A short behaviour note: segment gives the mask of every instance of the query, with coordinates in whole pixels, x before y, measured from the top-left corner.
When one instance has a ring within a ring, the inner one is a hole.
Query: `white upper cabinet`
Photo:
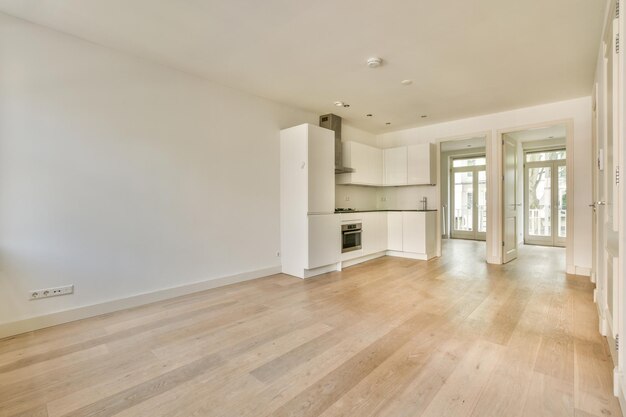
[[[352,141],[343,142],[343,165],[354,169],[354,173],[337,174],[337,184],[351,184],[360,185],[379,186],[383,184],[383,166],[382,149]]]
[[[435,185],[436,181],[436,145],[429,143],[423,143],[425,144],[411,145],[407,147],[407,185]]]
[[[436,149],[435,144],[427,143],[383,149],[356,142],[348,141],[343,143],[343,165],[354,169],[353,173],[340,174],[336,176],[336,184],[344,184],[379,186],[428,185],[435,185],[437,176]]]
[[[383,162],[384,169],[384,185],[394,186],[403,185],[407,185],[407,147],[402,147],[383,149],[384,163]]]

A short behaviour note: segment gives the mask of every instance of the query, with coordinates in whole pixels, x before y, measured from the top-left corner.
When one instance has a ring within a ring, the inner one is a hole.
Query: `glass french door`
[[[524,240],[526,244],[553,246],[565,246],[566,237],[567,197],[567,176],[565,156],[565,150],[526,153],[524,191],[525,225]]]
[[[454,159],[450,177],[451,183],[450,189],[451,211],[451,237],[464,239],[485,240],[487,219],[486,206],[486,173],[484,156],[468,158]]]

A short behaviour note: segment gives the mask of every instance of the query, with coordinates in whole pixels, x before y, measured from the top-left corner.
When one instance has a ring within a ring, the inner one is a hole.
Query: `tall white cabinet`
[[[338,267],[341,235],[339,218],[334,213],[335,194],[334,153],[334,132],[311,124],[305,124],[282,130],[280,134],[281,160],[281,260],[283,273],[303,278],[334,270]]]

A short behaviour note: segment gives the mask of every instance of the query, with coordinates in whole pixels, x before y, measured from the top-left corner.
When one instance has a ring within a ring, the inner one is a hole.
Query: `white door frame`
[[[489,151],[489,143],[488,146],[488,156],[492,153],[497,156],[498,162],[495,166],[497,170],[496,179],[501,179],[504,171],[502,156],[503,148],[502,141],[505,134],[524,130],[550,127],[556,125],[563,125],[566,129],[566,150],[568,156],[566,162],[567,178],[568,202],[574,202],[573,170],[574,152],[574,123],[573,119],[561,119],[526,125],[522,125],[503,129],[497,130],[496,139],[492,145],[492,152]],[[503,189],[501,180],[496,183],[497,194],[496,208],[495,218],[496,222],[494,226],[497,228],[497,240],[500,244],[493,248],[497,253],[498,263],[502,263],[503,257],[502,245],[504,229],[502,226],[502,221],[504,212]],[[570,274],[575,274],[576,270],[573,258],[573,245],[574,233],[573,228],[574,204],[568,204],[567,219],[566,258],[566,272]],[[493,181],[494,176],[488,174],[488,184],[490,177]]]
[[[566,237],[565,239],[558,236],[558,168],[566,165],[567,156],[565,159],[544,161],[527,162],[527,154],[537,152],[534,148],[533,150],[526,150],[523,152],[524,168],[523,193],[524,197],[524,243],[534,245],[558,246],[562,247],[566,247]],[[529,169],[543,167],[550,168],[551,186],[551,236],[533,236],[529,235],[529,198],[528,191]],[[547,151],[563,149],[562,147],[545,149]],[[569,209],[569,198],[567,198],[567,206]]]
[[[478,166],[461,167],[455,168],[452,165],[449,170],[449,178],[448,185],[450,192],[449,204],[450,208],[449,212],[448,221],[450,225],[450,237],[458,239],[486,240],[486,232],[478,232],[478,192],[479,187],[478,182],[479,176],[479,172],[485,172],[486,178],[486,165],[480,165]],[[473,172],[473,191],[474,197],[472,215],[472,231],[455,231],[453,224],[454,212],[456,204],[454,189],[455,183],[454,174],[458,172]],[[456,159],[470,159],[473,157],[485,157],[484,152],[471,155],[459,155],[451,158],[452,161]]]
[[[487,205],[487,232],[486,236],[487,258],[487,263],[499,263],[494,261],[494,258],[491,254],[495,251],[491,248],[494,244],[493,228],[489,220],[494,216],[493,208],[490,201],[491,190],[493,190],[489,172],[491,162],[493,159],[489,152],[491,145],[493,135],[491,130],[486,131],[480,131],[473,133],[438,138],[435,140],[437,148],[437,181],[435,186],[437,199],[436,203],[438,208],[444,212],[444,208],[441,205],[441,169],[442,165],[441,158],[441,144],[445,142],[456,141],[480,137],[485,137],[485,152],[487,172],[487,194],[488,198]],[[442,226],[443,214],[437,215],[437,256],[441,256]],[[444,186],[448,187],[448,183]]]

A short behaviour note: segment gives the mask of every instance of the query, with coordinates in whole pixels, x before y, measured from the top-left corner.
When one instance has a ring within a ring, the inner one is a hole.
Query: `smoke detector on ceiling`
[[[370,68],[376,68],[382,65],[382,59],[377,57],[372,57],[367,60],[367,66]]]

